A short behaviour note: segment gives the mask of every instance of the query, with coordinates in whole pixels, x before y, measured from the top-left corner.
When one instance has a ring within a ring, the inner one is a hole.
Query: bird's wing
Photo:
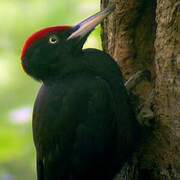
[[[101,170],[97,168],[102,167],[102,172],[97,173],[107,174],[105,172],[108,166],[112,167],[113,159],[116,141],[116,123],[115,106],[115,102],[113,98],[113,94],[109,85],[105,80],[97,76],[96,79],[90,86],[87,90],[89,93],[89,97],[87,103],[87,110],[81,117],[81,122],[78,126],[76,130],[76,136],[73,147],[73,151],[71,159],[76,172],[88,174],[88,168],[92,170],[91,174],[95,174],[98,172],[92,172]]]
[[[37,180],[43,180],[43,174],[46,174],[47,170],[51,175],[48,176],[57,176],[56,173],[63,172],[64,174],[68,174],[69,168],[69,164],[74,171],[80,173],[85,172],[88,168],[92,168],[97,163],[97,167],[107,165],[111,167],[110,163],[113,158],[113,152],[116,139],[116,125],[115,106],[113,98],[113,94],[109,85],[105,80],[99,77],[87,78],[83,78],[78,82],[69,82],[70,86],[60,101],[56,96],[56,94],[51,91],[52,97],[44,94],[43,99],[48,98],[48,104],[45,99],[38,107],[42,107],[43,111],[39,110],[35,106],[34,115],[34,132],[36,148],[41,157],[37,159],[37,167],[39,179]],[[41,122],[45,123],[45,128],[44,126]],[[50,171],[54,171],[53,175]],[[57,172],[55,172],[57,168]]]

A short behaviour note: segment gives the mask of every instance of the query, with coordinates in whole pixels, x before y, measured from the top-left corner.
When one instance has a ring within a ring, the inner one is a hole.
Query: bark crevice
[[[148,0],[150,1],[141,0],[137,1],[133,0],[124,1],[120,0],[115,0],[110,3],[116,3],[116,11],[103,22],[102,27],[102,40],[104,50],[111,54],[120,66],[125,80],[129,79],[134,74],[139,71],[151,71],[151,80],[145,79],[134,88],[133,93],[138,99],[137,104],[139,111],[145,102],[153,88],[155,93],[154,101],[150,108],[155,115],[155,117],[152,121],[153,126],[143,126],[143,141],[138,151],[134,154],[134,159],[131,164],[126,164],[120,173],[117,179],[120,180],[139,180],[143,179],[150,180],[175,180],[179,178],[178,173],[180,170],[180,152],[177,150],[180,145],[180,59],[180,53],[179,49],[180,41],[179,35],[180,23],[180,0]],[[110,0],[101,0],[101,9],[107,6]]]

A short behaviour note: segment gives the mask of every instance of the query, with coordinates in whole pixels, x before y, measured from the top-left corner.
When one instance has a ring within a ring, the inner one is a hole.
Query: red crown
[[[26,40],[24,45],[22,49],[21,58],[22,61],[26,53],[28,48],[35,42],[40,39],[44,38],[47,34],[54,32],[59,32],[72,28],[69,26],[54,26],[56,27],[51,27],[45,28],[33,34]]]

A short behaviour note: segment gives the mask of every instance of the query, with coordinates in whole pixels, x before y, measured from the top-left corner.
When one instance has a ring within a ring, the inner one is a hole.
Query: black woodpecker
[[[130,158],[132,153],[135,150],[139,140],[139,127],[131,107],[126,89],[123,83],[122,75],[119,67],[109,54],[96,49],[82,49],[83,46],[88,36],[98,24],[114,10],[114,6],[110,6],[102,11],[88,18],[75,26],[58,26],[45,28],[35,33],[27,39],[23,48],[21,56],[22,65],[26,73],[35,79],[41,81],[42,85],[39,91],[35,102],[33,114],[33,135],[37,156],[37,172],[38,180],[112,180],[126,161]]]

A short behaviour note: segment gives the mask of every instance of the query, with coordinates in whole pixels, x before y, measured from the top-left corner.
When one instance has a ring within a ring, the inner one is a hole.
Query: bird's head
[[[82,48],[88,36],[98,24],[100,24],[104,18],[110,14],[114,10],[114,6],[110,6],[102,11],[90,17],[79,23],[75,26],[71,27],[72,26],[58,26],[45,28],[35,33],[28,38],[25,43],[22,50],[21,58],[23,67],[26,72],[27,73],[36,79],[40,79],[42,80],[49,76],[52,76],[57,73],[67,64],[69,59],[75,58],[82,52]]]

